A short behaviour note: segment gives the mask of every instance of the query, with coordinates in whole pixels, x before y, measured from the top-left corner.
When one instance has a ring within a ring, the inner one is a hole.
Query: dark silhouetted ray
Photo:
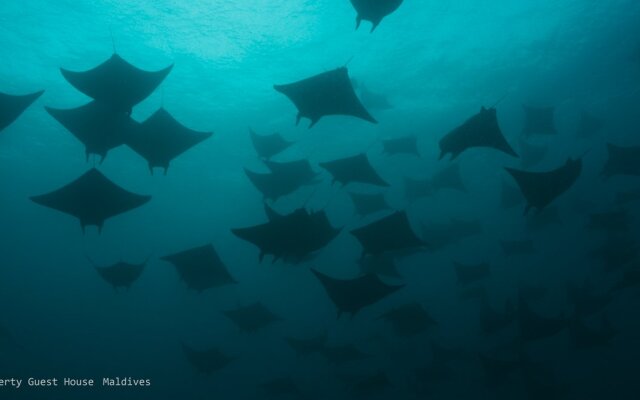
[[[92,261],[89,260],[103,280],[109,284],[115,289],[121,288],[129,289],[134,282],[138,280],[146,266],[147,260],[138,264],[127,263],[122,261],[108,266],[99,266]]]
[[[348,363],[365,359],[370,357],[368,354],[364,353],[358,349],[355,345],[351,344],[345,344],[347,345],[328,346],[323,349],[322,354],[331,363],[337,365],[343,365]]]
[[[454,261],[454,267],[457,278],[458,284],[467,284],[474,283],[487,278],[491,277],[491,269],[489,263],[473,264],[462,264]]]
[[[93,101],[82,106],[71,109],[58,109],[45,107],[48,113],[53,117],[84,145],[87,160],[92,153],[101,157],[101,163],[110,150],[125,144],[126,139],[136,127],[136,123],[127,115],[101,103]]]
[[[447,154],[451,154],[453,160],[467,149],[476,148],[491,148],[505,153],[518,158],[518,156],[506,140],[501,131],[498,122],[496,108],[487,109],[483,106],[480,112],[470,118],[461,125],[450,132],[440,140],[439,145],[441,151],[440,160]]]
[[[523,135],[527,137],[534,134],[543,135],[555,135],[557,132],[555,125],[555,107],[537,107],[523,106],[524,113],[525,117],[523,131]]]
[[[259,135],[250,128],[250,137],[253,145],[259,157],[267,160],[289,148],[293,143],[284,139],[280,134],[276,133],[269,135]]]
[[[431,249],[441,249],[459,242],[470,237],[482,234],[484,231],[482,224],[479,220],[465,221],[456,219],[452,219],[447,223],[423,225],[422,230],[425,241]]]
[[[536,252],[532,240],[503,240],[505,241],[500,241],[500,245],[504,254],[507,256],[518,255],[530,255]]]
[[[582,112],[578,127],[576,131],[576,135],[578,138],[585,139],[591,138],[595,136],[603,130],[604,126],[602,121],[598,118],[586,112]]]
[[[366,194],[356,193],[350,192],[349,195],[354,205],[356,213],[360,216],[367,216],[376,213],[380,211],[386,211],[390,209],[390,207],[385,198],[384,194]]]
[[[390,255],[384,254],[379,255],[372,255],[364,257],[359,260],[360,271],[364,274],[375,274],[379,276],[390,278],[400,278],[402,277],[398,271],[394,259]]]
[[[0,132],[1,132],[17,119],[34,101],[42,95],[44,91],[41,91],[30,94],[24,95],[12,95],[0,92]]]
[[[83,72],[75,72],[61,68],[62,73],[66,80],[78,90],[90,97],[119,111],[130,114],[133,107],[149,96],[161,83],[172,69],[172,65],[161,70],[152,72],[142,70],[130,64],[118,55],[114,53],[108,60],[94,68]]]
[[[54,209],[73,216],[79,219],[83,232],[86,226],[92,225],[97,226],[100,232],[105,221],[110,218],[142,206],[150,200],[151,196],[137,195],[118,186],[107,178],[100,172],[95,167],[77,179],[61,188],[47,194],[31,197],[31,200],[38,204]]]
[[[583,321],[578,318],[574,319],[569,325],[569,333],[574,347],[578,349],[587,349],[604,346],[608,345],[614,337],[618,334],[617,330],[612,327],[605,314],[602,319],[600,326],[597,328],[589,326]]]
[[[201,292],[207,289],[214,288],[236,283],[219,257],[213,246],[210,244],[193,248],[177,253],[160,258],[174,265],[181,278],[189,288]]]
[[[501,188],[501,207],[504,209],[510,209],[520,205],[525,201],[524,197],[519,189],[515,186],[510,183],[503,180]]]
[[[419,303],[414,302],[393,309],[381,315],[380,318],[391,323],[392,326],[397,334],[401,336],[410,336],[420,334],[432,326],[437,325],[437,323],[424,309]]]
[[[544,159],[548,152],[548,147],[543,145],[542,146],[529,143],[524,137],[521,137],[519,141],[519,152],[521,159],[521,166],[523,169],[527,169],[540,163]]]
[[[363,247],[363,256],[368,254],[373,255],[379,255],[388,252],[392,252],[422,248],[426,246],[425,242],[418,238],[412,229],[406,213],[404,211],[397,212],[362,227],[352,230],[351,234],[355,236]]]
[[[386,284],[380,280],[377,275],[369,274],[353,279],[335,279],[312,269],[312,271],[324,288],[327,294],[338,310],[338,317],[343,313],[347,313],[353,316],[365,307],[375,304],[391,294],[405,286],[403,285],[396,285],[394,286]]]
[[[420,157],[417,145],[417,136],[406,136],[404,137],[385,140],[382,141],[383,147],[383,152],[389,156],[400,154],[414,155]]]
[[[328,162],[319,163],[319,165],[330,173],[333,178],[333,182],[338,182],[343,185],[350,183],[362,183],[386,187],[390,185],[381,178],[371,165],[366,154],[361,153],[355,156],[348,157]]]
[[[290,337],[284,338],[289,345],[296,353],[299,356],[305,356],[313,353],[320,352],[324,349],[327,341],[327,333],[322,334],[308,339],[301,339]]]
[[[573,186],[580,175],[582,170],[582,159],[573,160],[569,159],[564,165],[556,169],[545,172],[529,172],[506,167],[505,169],[513,176],[528,203],[525,209],[525,214],[532,208],[536,208],[539,212],[545,208],[557,198]]]
[[[262,224],[247,228],[231,229],[234,235],[255,245],[260,249],[260,261],[267,255],[273,255],[274,261],[282,259],[288,262],[299,263],[309,258],[315,252],[325,247],[340,233],[340,229],[336,229],[332,227],[324,211],[310,213],[304,209],[298,209],[290,214],[284,215]]]
[[[253,333],[274,323],[281,320],[281,318],[274,314],[261,303],[253,303],[251,305],[223,312],[225,316],[229,318],[237,327],[246,332]]]
[[[431,180],[431,185],[433,190],[437,191],[445,189],[457,190],[463,192],[468,192],[463,182],[460,170],[460,167],[458,163],[456,163],[446,167],[434,174]]]
[[[627,210],[616,210],[610,211],[589,214],[589,223],[587,224],[587,228],[597,230],[613,233],[627,232],[630,228],[631,217]]]
[[[640,146],[632,146],[626,147],[614,145],[615,144],[607,144],[608,154],[608,158],[605,164],[602,174],[607,178],[618,175],[636,176],[640,176]]]
[[[521,338],[526,341],[532,341],[555,335],[565,328],[567,324],[567,322],[563,316],[556,318],[551,318],[542,316],[532,311],[528,304],[522,299],[520,298],[517,313],[517,319],[520,329]]]
[[[288,97],[298,109],[297,125],[301,118],[307,118],[311,120],[310,128],[314,126],[322,117],[334,115],[343,115],[357,117],[373,123],[378,123],[364,107],[356,95],[348,75],[347,67],[342,67],[331,71],[322,73],[300,81],[284,85],[275,85],[274,89]]]
[[[234,359],[221,352],[216,348],[212,348],[204,350],[196,350],[184,344],[182,344],[183,351],[189,363],[195,368],[198,373],[205,374],[210,374],[227,366]]]
[[[211,132],[200,132],[192,130],[182,125],[169,114],[164,108],[160,108],[146,120],[142,123],[137,125],[137,129],[132,129],[131,134],[126,137],[125,143],[148,162],[149,169],[152,174],[155,167],[163,168],[166,176],[171,161],[199,143],[212,136]]]
[[[357,13],[356,20],[356,29],[358,29],[362,21],[368,21],[372,23],[371,33],[373,32],[384,18],[397,10],[404,0],[350,0]]]

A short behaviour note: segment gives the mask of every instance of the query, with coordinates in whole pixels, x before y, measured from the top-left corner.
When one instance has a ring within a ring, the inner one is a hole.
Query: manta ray
[[[30,105],[44,93],[44,91],[39,91],[34,93],[23,95],[12,95],[0,92],[0,132],[1,132],[16,120]]]
[[[471,117],[461,125],[450,132],[440,140],[439,145],[441,151],[440,160],[447,154],[451,154],[451,160],[455,159],[466,150],[473,148],[491,148],[515,157],[519,157],[506,140],[499,126],[497,116],[497,112],[495,108],[488,108],[482,107],[479,113]]]
[[[110,107],[116,111],[131,114],[132,108],[150,95],[162,82],[172,69],[173,65],[157,71],[146,71],[138,68],[129,63],[115,52],[109,59],[97,66],[86,71],[77,72],[61,68],[61,73],[68,82],[78,90],[93,99]]]
[[[370,163],[368,157],[364,152],[356,155],[327,162],[323,162],[319,163],[320,167],[326,170],[331,174],[333,181],[345,185],[352,183],[361,183],[384,187],[388,187],[390,185],[381,178]]]
[[[539,212],[543,210],[557,198],[571,188],[580,176],[582,169],[582,158],[575,159],[577,160],[570,159],[561,167],[549,171],[541,172],[530,172],[506,167],[507,172],[514,178],[527,202],[525,210],[525,214],[532,208],[536,208]]]
[[[156,167],[163,168],[166,176],[171,161],[194,146],[214,135],[210,132],[199,132],[188,128],[179,123],[165,108],[160,108],[141,124],[137,124],[137,129],[133,129],[131,134],[126,137],[125,143],[133,150],[147,161],[151,175]]]
[[[181,278],[189,288],[195,290],[200,293],[207,289],[220,287],[237,283],[219,257],[213,245],[209,244],[202,246],[193,248],[162,257],[161,259],[174,265]]]
[[[260,135],[251,129],[249,129],[251,141],[259,157],[266,160],[270,160],[271,158],[289,148],[294,143],[284,139],[280,134],[276,133],[269,135]]]
[[[346,66],[322,73],[294,83],[282,85],[275,85],[274,89],[288,97],[298,109],[296,126],[303,117],[311,120],[310,128],[314,126],[322,117],[334,115],[345,115],[359,118],[372,123],[377,123],[373,116],[367,111],[358,98],[354,90]]]
[[[100,266],[95,263],[89,258],[89,261],[93,266],[103,280],[109,284],[115,289],[121,288],[129,289],[133,283],[139,279],[149,260],[142,261],[144,262],[137,264],[128,263],[123,261],[120,261],[114,264],[105,266]]]
[[[374,274],[368,274],[352,279],[336,279],[313,269],[311,270],[323,287],[328,296],[337,309],[338,315],[338,319],[343,312],[349,314],[353,317],[361,310],[378,302],[404,287],[404,285],[389,285],[380,280],[378,276]]]
[[[372,22],[371,32],[374,32],[383,19],[398,9],[404,0],[351,0],[351,4],[352,4],[357,13],[356,20],[356,31],[360,26],[360,25],[363,20]]]
[[[93,168],[72,182],[50,193],[38,196],[31,197],[32,202],[66,213],[79,219],[83,232],[88,225],[93,225],[98,227],[100,233],[105,221],[110,218],[142,206],[151,200],[151,196],[139,195],[128,191],[120,187],[111,181],[98,170]]]
[[[101,164],[110,150],[125,144],[126,139],[135,126],[135,122],[126,114],[116,111],[112,107],[96,101],[92,101],[82,106],[71,109],[60,109],[45,107],[46,111],[62,125],[85,146],[85,151],[87,162],[91,154],[95,154],[101,157]]]
[[[379,255],[388,252],[394,252],[413,249],[417,249],[425,247],[426,243],[416,236],[412,229],[406,213],[402,212],[396,212],[362,227],[352,230],[351,232],[361,244],[363,248],[363,257],[367,255]]]
[[[268,222],[245,228],[232,229],[232,233],[239,238],[255,245],[260,251],[259,260],[262,261],[266,255],[273,255],[273,262],[282,258],[285,262],[299,263],[308,259],[335,239],[341,230],[333,227],[324,211],[310,212],[302,208],[285,215],[277,215],[271,209],[267,212],[270,217]]]

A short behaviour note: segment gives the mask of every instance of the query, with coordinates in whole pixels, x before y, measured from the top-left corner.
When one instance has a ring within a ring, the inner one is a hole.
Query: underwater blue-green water
[[[638,398],[637,362],[639,351],[638,289],[611,290],[637,264],[638,198],[623,204],[616,200],[619,193],[638,191],[638,176],[601,177],[608,144],[640,146],[640,2],[630,0],[450,1],[406,0],[371,33],[368,21],[355,31],[356,11],[349,0],[226,1],[6,0],[0,4],[0,93],[23,94],[45,89],[45,93],[0,135],[0,379],[25,378],[22,389],[0,384],[0,398],[131,399],[391,398],[395,399]],[[102,164],[92,157],[87,163],[83,145],[45,111],[44,107],[73,108],[91,100],[66,81],[59,68],[85,72],[108,59],[114,52],[144,71],[175,65],[160,87],[134,109],[131,118],[142,122],[161,106],[188,128],[215,133],[174,160],[167,175],[149,173],[146,161],[125,145],[112,150]],[[527,171],[548,171],[584,154],[582,174],[572,187],[552,204],[560,222],[533,229],[523,205],[505,210],[500,204],[503,181],[514,183],[503,167],[521,168],[520,160],[489,149],[471,149],[456,159],[466,191],[442,190],[415,202],[405,199],[403,180],[430,177],[453,162],[440,157],[439,140],[481,108],[495,105],[505,139],[519,149],[525,105],[555,107],[556,135],[532,137],[531,144],[547,148],[543,158]],[[349,231],[388,215],[357,216],[347,192],[383,193],[392,209],[405,210],[417,235],[453,220],[479,221],[483,232],[395,259],[400,275],[388,282],[404,283],[403,289],[352,316],[340,316],[310,268],[344,279],[358,277],[362,247]],[[325,211],[332,225],[343,231],[309,260],[294,264],[260,257],[255,246],[234,236],[230,229],[266,222],[262,197],[243,170],[268,171],[251,144],[249,127],[262,134],[278,132],[295,144],[274,158],[280,161],[308,159],[321,182],[269,203],[281,214],[303,207]],[[326,117],[310,130],[305,119],[296,127],[296,107],[272,85],[293,82],[347,65],[351,79],[388,98],[392,109],[370,109],[378,124],[347,116]],[[28,200],[65,185],[94,166],[126,190],[153,196],[149,204],[106,221],[102,234],[90,226],[84,235],[76,219]],[[548,289],[531,307],[546,317],[563,315],[564,329],[541,340],[523,341],[517,321],[495,333],[485,333],[478,324],[483,301],[463,298],[469,287],[457,282],[454,263],[491,265],[491,275],[480,283],[491,305],[499,310],[507,301],[517,308],[523,283]],[[211,242],[237,284],[198,292],[188,289],[172,265],[159,258]],[[317,164],[363,152],[390,187],[382,189],[356,183],[342,188]],[[321,354],[297,356],[284,337],[308,338],[327,333],[327,346],[353,344],[369,358],[336,366]],[[379,315],[413,301],[421,304],[438,323],[417,335],[399,336]],[[135,262],[151,258],[132,288],[115,290],[97,275],[88,258],[103,266],[123,260]],[[229,321],[223,311],[260,302],[282,319],[256,332],[244,332]],[[183,354],[182,343],[199,349],[215,347],[234,360],[211,374],[200,374]],[[618,333],[604,344],[584,349],[577,346],[571,328],[576,321],[597,327],[606,319]],[[612,296],[597,312],[579,316],[566,287],[590,282],[593,293]],[[95,388],[24,388],[27,378],[96,378]],[[382,140],[416,135],[420,156],[384,154]],[[493,382],[479,355],[507,353],[518,360]],[[627,228],[589,229],[590,214],[624,210]],[[583,111],[598,117],[604,127],[595,135],[585,139],[575,135]],[[151,379],[151,387],[101,387],[102,377]],[[506,240],[531,240],[535,251],[525,255],[506,255],[499,243]],[[612,255],[633,254],[613,270],[605,268],[597,249],[614,242]],[[289,377],[300,391],[271,396],[263,384]],[[439,364],[433,354],[433,342],[464,354]],[[389,382],[360,391],[364,378],[383,372]],[[433,376],[419,372],[430,366],[438,370]]]

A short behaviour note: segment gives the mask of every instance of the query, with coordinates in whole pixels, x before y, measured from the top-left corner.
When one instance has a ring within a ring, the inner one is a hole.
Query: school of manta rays
[[[277,155],[296,144],[277,134],[266,135],[248,131],[257,155],[270,172],[243,171],[264,199],[265,218],[254,225],[231,228],[236,238],[254,245],[259,263],[312,264],[314,256],[340,235],[352,234],[362,247],[359,275],[351,279],[337,279],[310,266],[310,271],[335,307],[339,319],[344,313],[354,318],[361,310],[392,297],[404,287],[396,259],[418,252],[434,251],[466,237],[484,233],[478,221],[453,220],[445,226],[423,226],[404,209],[394,210],[386,201],[384,192],[390,185],[370,162],[365,150],[347,157],[313,164],[307,159],[276,161]],[[172,65],[157,71],[146,71],[135,67],[115,52],[110,58],[94,68],[81,72],[60,68],[65,81],[93,100],[76,108],[62,109],[46,106],[46,112],[84,145],[87,161],[97,156],[98,164],[68,184],[30,198],[34,203],[75,217],[80,223],[79,235],[92,225],[102,232],[108,220],[148,204],[152,196],[136,193],[111,181],[99,168],[113,148],[126,145],[147,162],[151,173],[171,174],[170,163],[177,157],[188,157],[188,150],[213,136],[212,132],[197,132],[180,123],[163,106],[141,123],[130,116],[134,107],[153,93],[172,70]],[[617,276],[615,285],[606,290],[597,289],[588,283],[568,285],[567,294],[574,308],[572,315],[549,315],[536,311],[535,302],[546,295],[547,288],[522,281],[515,298],[497,308],[481,284],[492,277],[492,268],[486,261],[473,264],[452,263],[462,298],[478,300],[480,330],[489,335],[511,328],[516,331],[513,350],[475,353],[490,384],[498,384],[514,374],[521,376],[530,392],[548,398],[567,389],[527,356],[527,344],[566,331],[580,350],[605,345],[618,334],[603,311],[617,294],[640,285],[640,270],[637,263],[637,245],[630,231],[630,217],[624,207],[640,200],[640,191],[618,193],[616,206],[590,214],[587,228],[606,232],[608,239],[591,254],[603,263],[604,269]],[[532,231],[561,222],[554,202],[571,191],[581,176],[588,151],[565,155],[565,161],[546,171],[535,168],[549,150],[527,140],[534,135],[557,135],[554,107],[523,106],[523,127],[517,147],[508,141],[500,128],[497,106],[478,105],[478,111],[439,139],[440,162],[445,166],[428,179],[404,179],[405,204],[413,204],[442,190],[467,192],[456,161],[470,151],[501,152],[520,163],[520,168],[503,167],[502,209],[520,208]],[[310,130],[325,118],[340,115],[360,119],[364,125],[379,123],[371,111],[393,107],[382,95],[372,92],[351,78],[346,66],[305,78],[292,76],[291,82],[272,86],[278,94],[286,96],[297,110],[296,124],[309,122]],[[215,244],[194,243],[192,248],[159,257],[174,267],[185,285],[197,293],[239,283],[215,251]],[[304,187],[326,184],[340,186],[351,198],[358,216],[377,216],[372,222],[355,227],[333,226],[324,210],[308,210],[304,205],[289,213],[278,213],[274,203]],[[419,302],[411,302],[378,315],[400,336],[415,336],[427,331],[439,323]],[[292,349],[300,355],[318,352],[338,366],[372,356],[359,350],[356,344],[327,345],[327,333],[309,338],[285,337]],[[640,146],[624,146],[608,143],[608,159],[601,172],[603,177],[640,176]],[[431,340],[432,361],[416,374],[424,385],[447,378],[450,363],[469,355]],[[241,330],[254,332],[282,319],[259,302],[223,312]],[[100,277],[115,288],[129,288],[142,276],[147,262],[98,265],[89,260]],[[218,347],[199,349],[182,344],[187,361],[200,373],[211,373],[234,361]],[[357,27],[369,20],[372,34],[383,19],[401,6],[402,1],[350,0],[357,13]],[[0,94],[0,130],[9,135],[10,126],[44,91],[23,95]],[[418,136],[410,135],[382,141],[386,156],[420,157]],[[576,139],[599,135],[605,122],[585,111],[576,129]],[[365,393],[391,384],[383,372],[355,379],[350,389]],[[533,239],[500,241],[500,245],[507,256],[527,255],[536,251]],[[291,379],[284,378],[265,384],[265,390],[294,393],[299,390]],[[356,183],[380,190],[374,194],[349,192],[344,189]],[[595,324],[586,320],[602,314]]]

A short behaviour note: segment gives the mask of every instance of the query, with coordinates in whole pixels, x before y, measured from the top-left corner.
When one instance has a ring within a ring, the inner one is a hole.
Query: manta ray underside
[[[359,118],[374,123],[378,123],[365,108],[358,98],[354,90],[346,66],[331,71],[322,73],[294,83],[282,85],[275,85],[274,89],[288,97],[298,109],[297,125],[301,118],[307,118],[311,120],[310,128],[314,126],[322,117],[334,115],[345,115]]]
[[[31,200],[38,204],[54,209],[73,216],[79,219],[83,232],[88,225],[96,225],[100,232],[105,221],[110,218],[142,206],[150,200],[152,196],[145,196],[132,193],[120,187],[111,181],[95,168],[94,168],[77,179],[61,188],[47,194],[31,197]]]
[[[299,263],[308,259],[316,252],[327,246],[342,231],[333,227],[324,211],[310,212],[304,209],[299,209],[287,215],[279,215],[269,212],[271,219],[265,223],[246,228],[232,229],[232,233],[239,238],[249,242],[258,247],[260,251],[259,258],[261,262],[265,255],[272,255],[274,262],[280,258],[287,262]]]
[[[338,317],[343,313],[347,313],[353,316],[366,307],[375,304],[405,286],[403,285],[389,285],[381,281],[377,275],[373,274],[369,274],[353,279],[336,279],[312,269],[313,273],[322,285],[329,297],[336,307],[338,312]]]
[[[25,95],[12,95],[0,92],[0,132],[1,132],[17,119],[30,105],[44,93],[44,91],[40,91]]]
[[[582,158],[574,160],[570,159],[562,166],[554,170],[543,172],[529,172],[511,168],[505,168],[515,180],[523,194],[527,202],[525,210],[525,214],[532,208],[536,208],[539,212],[543,210],[557,198],[571,188],[579,177],[582,170]]]
[[[173,65],[157,71],[144,71],[134,66],[115,53],[109,59],[92,69],[81,72],[76,72],[61,68],[62,73],[66,80],[78,90],[97,101],[109,106],[117,111],[130,114],[133,107],[149,96],[162,82],[172,69]]]
[[[230,274],[228,270],[219,257],[213,245],[209,244],[163,257],[161,259],[174,265],[181,278],[189,288],[201,292],[208,289],[237,283]]]
[[[450,154],[452,159],[456,158],[465,151],[472,148],[491,148],[515,157],[519,157],[506,140],[499,126],[496,109],[482,107],[479,113],[471,117],[461,125],[450,132],[440,140],[439,145],[441,151],[440,156],[441,160],[445,155]]]
[[[62,125],[85,146],[85,152],[87,160],[91,154],[99,155],[103,162],[109,151],[124,144],[127,137],[135,127],[135,122],[127,115],[99,102],[93,101],[82,106],[71,109],[60,109],[45,107],[46,111]]]
[[[172,117],[164,108],[160,108],[146,120],[137,126],[126,139],[125,143],[133,150],[147,161],[151,175],[156,167],[163,168],[166,176],[171,161],[180,155],[213,135],[211,132],[199,132],[188,128],[184,126]]]
[[[357,13],[356,20],[356,29],[358,29],[362,21],[369,21],[372,23],[371,32],[374,32],[383,19],[387,16],[391,14],[399,8],[403,1],[404,0],[350,0]]]
[[[385,253],[424,248],[427,244],[417,236],[412,229],[406,213],[402,212],[397,212],[362,227],[352,230],[351,232],[361,244],[363,248],[363,256],[368,255],[379,255]]]
[[[351,183],[361,183],[385,187],[390,185],[382,179],[372,166],[368,158],[364,152],[357,155],[332,161],[319,163],[320,167],[328,171],[333,178],[333,182],[338,182],[343,185]]]

